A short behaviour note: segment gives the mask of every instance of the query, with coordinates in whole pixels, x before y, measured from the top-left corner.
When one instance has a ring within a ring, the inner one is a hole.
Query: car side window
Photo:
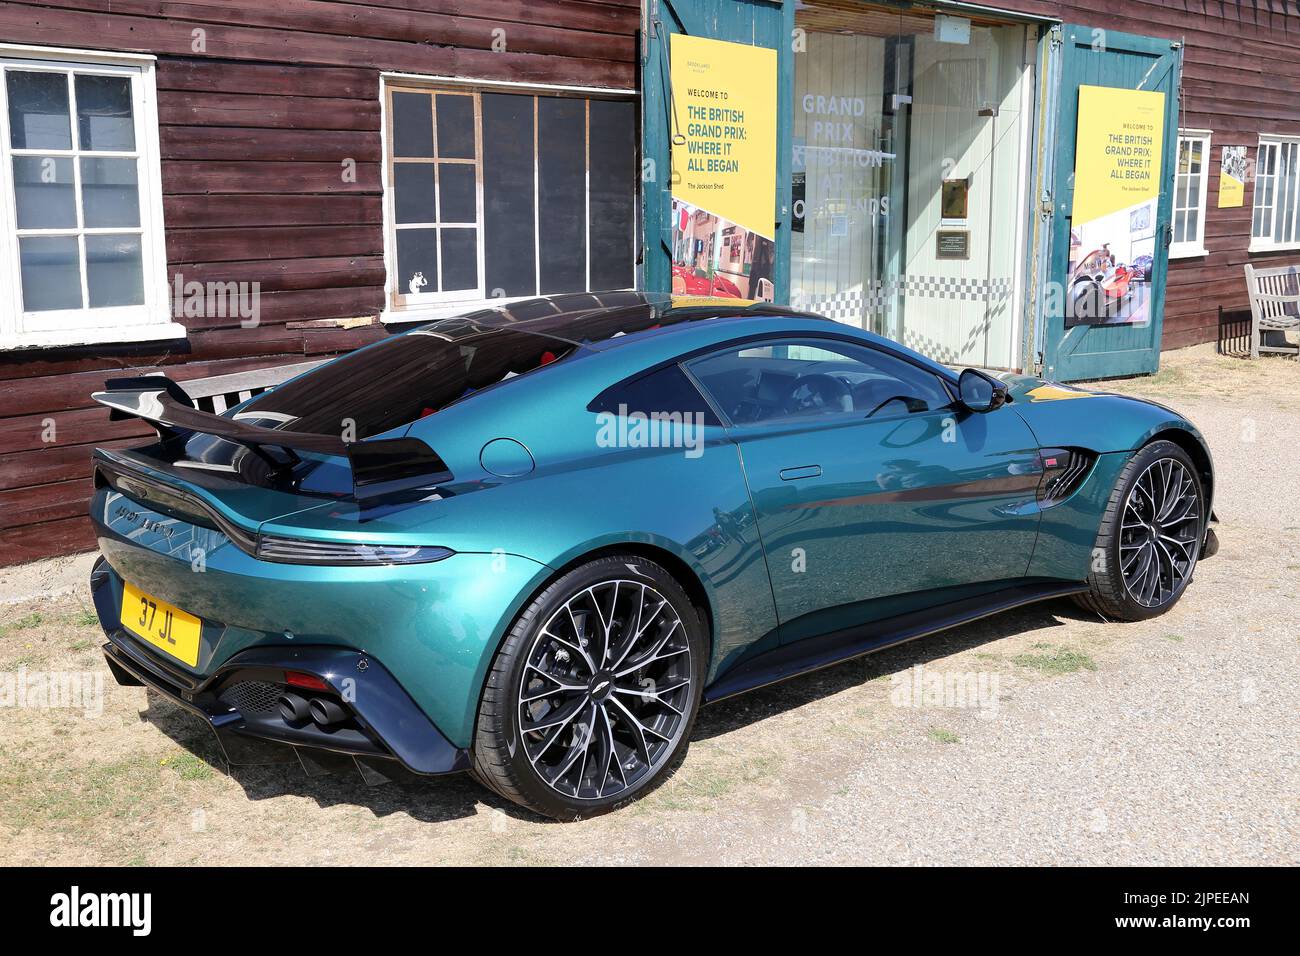
[[[879,419],[930,411],[950,405],[952,398],[939,377],[927,370],[880,350],[845,342],[823,339],[783,339],[740,345],[687,362],[686,366],[717,406],[735,425],[840,416]]]
[[[682,420],[697,421],[706,425],[720,425],[717,416],[698,389],[678,365],[674,364],[621,382],[607,389],[595,398],[588,406],[588,411],[623,416],[635,415],[656,416],[682,416]]]

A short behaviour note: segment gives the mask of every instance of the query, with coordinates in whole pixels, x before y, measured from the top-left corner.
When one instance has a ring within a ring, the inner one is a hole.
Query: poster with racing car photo
[[[1084,86],[1079,89],[1079,113],[1075,165],[1075,183],[1068,268],[1064,298],[1065,325],[1140,325],[1148,322],[1156,259],[1156,217],[1163,138],[1164,93]]]

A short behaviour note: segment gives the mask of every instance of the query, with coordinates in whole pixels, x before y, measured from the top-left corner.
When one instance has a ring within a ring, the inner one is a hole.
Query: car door
[[[837,337],[779,337],[734,345],[687,362],[687,369],[725,416],[727,430],[740,449],[774,592],[783,643],[944,603],[1024,577],[1037,535],[1036,491],[1042,468],[1032,433],[1013,409],[1005,407],[978,415],[955,403],[953,389],[936,373],[902,354]]]

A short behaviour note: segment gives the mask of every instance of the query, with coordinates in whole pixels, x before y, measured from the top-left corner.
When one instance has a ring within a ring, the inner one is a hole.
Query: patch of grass
[[[1099,668],[1096,663],[1089,655],[1063,647],[1046,644],[1035,644],[1035,648],[1045,652],[1037,654],[1021,654],[1012,658],[1012,662],[1019,666],[1051,674],[1068,674],[1083,670],[1095,671]]]
[[[44,615],[38,612],[33,612],[7,625],[0,625],[0,637],[4,636],[11,631],[25,630],[32,629],[39,626],[44,620]]]
[[[960,742],[960,737],[955,733],[943,728],[932,727],[927,730],[927,736],[932,740],[939,743],[950,744],[955,744]]]
[[[76,628],[86,628],[97,627],[99,624],[99,618],[93,610],[83,609],[67,618],[67,623]]]
[[[1158,388],[1162,389],[1186,385],[1188,376],[1182,368],[1166,365],[1153,375],[1142,378],[1140,382],[1142,387]]]
[[[756,755],[740,763],[730,760],[717,760],[693,767],[690,773],[676,773],[637,805],[644,804],[646,809],[670,811],[695,811],[712,809],[718,801],[746,782],[753,782],[771,774],[779,768],[780,760],[773,755]]]
[[[1163,639],[1173,642],[1184,642],[1184,636],[1177,634],[1166,634],[1162,635]]]
[[[171,768],[184,780],[205,780],[210,779],[215,775],[212,767],[206,762],[192,753],[185,752],[175,756],[163,759],[162,764]]]
[[[93,642],[88,640],[77,640],[70,645],[69,649],[73,651],[82,651],[87,650],[93,647]]]
[[[125,818],[136,815],[156,797],[159,773],[157,756],[135,755],[117,760],[83,766],[64,765],[52,767],[15,756],[0,765],[0,816],[17,831],[33,825],[59,830],[70,828],[75,831],[90,822]]]

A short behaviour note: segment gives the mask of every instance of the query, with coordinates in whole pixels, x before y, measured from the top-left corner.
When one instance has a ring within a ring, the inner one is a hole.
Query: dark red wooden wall
[[[383,305],[380,102],[381,71],[634,89],[638,0],[365,0],[47,0],[43,2],[0,2],[0,42],[156,54],[168,271],[187,280],[261,282],[261,320],[258,328],[240,329],[237,319],[178,319],[190,329],[186,343],[0,352],[0,566],[93,547],[87,513],[90,450],[96,445],[127,444],[150,431],[132,423],[108,423],[106,411],[88,399],[108,376],[163,370],[180,380],[298,361],[344,351],[386,334],[382,327],[290,329],[291,321],[377,316]],[[356,160],[356,183],[343,182],[341,163]],[[504,30],[505,51],[493,50],[496,30]],[[49,419],[55,424],[55,442],[42,441]],[[195,52],[196,30],[202,30],[203,52]]]

